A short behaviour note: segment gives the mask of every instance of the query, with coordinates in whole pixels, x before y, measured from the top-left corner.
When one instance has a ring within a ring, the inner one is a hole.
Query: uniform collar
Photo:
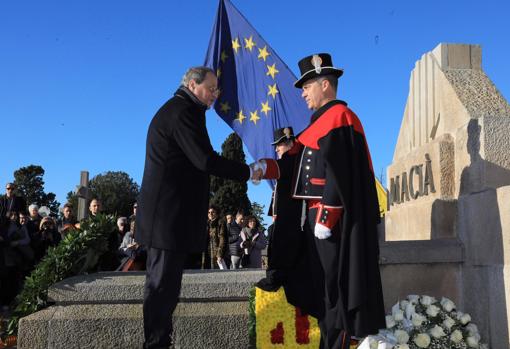
[[[339,100],[332,100],[324,105],[318,109],[312,114],[310,123],[312,123],[318,119],[321,115],[331,107],[334,105],[338,104],[342,104],[346,106],[347,106],[347,103],[345,101]]]

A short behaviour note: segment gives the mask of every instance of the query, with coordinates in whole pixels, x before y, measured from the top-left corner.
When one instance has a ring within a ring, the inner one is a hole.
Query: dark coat
[[[240,239],[239,239],[242,227],[239,225],[234,221],[231,224],[227,225],[228,242],[229,246],[229,251],[231,256],[236,256],[240,257],[242,253],[240,246]]]
[[[300,220],[303,201],[298,199],[290,199],[291,195],[293,174],[289,173],[282,173],[276,184],[273,197],[270,208],[269,215],[275,216],[269,245],[268,246],[268,271],[276,269],[287,271],[295,266],[300,255],[304,237]],[[279,161],[281,171],[293,171],[295,166],[296,154],[292,152],[286,152]]]
[[[312,117],[310,126],[299,135],[298,139],[301,144],[301,150],[294,158],[297,163],[291,164],[284,158],[278,161],[281,181],[286,178],[293,178],[292,191],[290,195],[280,195],[278,205],[292,197],[313,200],[320,200],[322,204],[334,206],[343,206],[343,216],[333,230],[333,234],[339,234],[339,239],[333,237],[327,240],[338,245],[338,264],[329,266],[328,272],[338,272],[336,290],[327,290],[333,295],[337,289],[339,297],[329,300],[335,303],[331,306],[337,310],[335,320],[338,328],[346,329],[350,334],[361,337],[375,333],[385,326],[383,295],[378,262],[379,252],[377,226],[380,220],[374,175],[369,152],[362,126],[358,118],[342,101],[332,101],[317,110]],[[306,268],[295,273],[296,280],[290,279],[285,286],[286,295],[290,303],[309,311],[312,315],[321,311],[313,308],[318,304],[307,303],[313,296],[313,289],[304,289],[306,285],[302,281],[307,272],[316,275],[321,269],[313,255],[303,257],[311,262],[301,265]],[[299,220],[300,216],[294,213],[294,219]],[[277,213],[276,224],[282,214]],[[275,226],[275,239],[277,234]]]
[[[206,127],[205,113],[206,109],[186,88],[179,88],[171,99],[164,104],[152,119],[147,135],[145,167],[138,204],[137,220],[137,238],[144,246],[181,252],[201,252],[205,250],[207,241],[207,231],[206,226],[209,195],[209,174],[242,181],[248,180],[250,171],[247,165],[238,163],[219,156],[212,148]]]

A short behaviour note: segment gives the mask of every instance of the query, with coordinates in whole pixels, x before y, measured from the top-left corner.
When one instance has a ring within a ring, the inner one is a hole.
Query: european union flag
[[[273,140],[273,130],[291,125],[296,133],[300,132],[308,125],[310,114],[299,90],[293,86],[296,77],[276,53],[232,4],[229,0],[220,0],[217,16],[210,41],[205,64],[217,72],[220,94],[214,106],[216,112],[242,139],[251,155],[255,159],[275,157],[274,147],[270,145]]]

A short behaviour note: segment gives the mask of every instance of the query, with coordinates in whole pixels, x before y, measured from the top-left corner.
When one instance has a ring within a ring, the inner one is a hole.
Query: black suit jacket
[[[211,146],[206,127],[205,116],[206,107],[199,103],[189,90],[180,87],[171,99],[164,104],[152,119],[147,135],[145,167],[138,204],[136,237],[144,246],[181,252],[201,252],[206,248],[207,234],[206,226],[209,195],[209,174],[242,181],[248,180],[250,171],[247,165],[231,161],[216,154]]]

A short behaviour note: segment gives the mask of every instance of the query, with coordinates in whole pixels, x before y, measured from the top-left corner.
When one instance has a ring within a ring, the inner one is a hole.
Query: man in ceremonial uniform
[[[321,334],[321,348],[330,349],[349,348],[349,336],[363,337],[385,327],[384,307],[378,261],[379,254],[377,226],[380,220],[374,175],[370,155],[362,126],[357,116],[348,108],[346,103],[336,99],[338,78],[343,74],[343,70],[333,67],[331,55],[323,53],[307,57],[298,62],[302,77],[294,85],[303,90],[302,96],[313,113],[309,125],[297,138],[297,142],[287,154],[290,160],[284,158],[280,160],[266,159],[260,161],[260,165],[265,169],[264,178],[282,180],[289,177],[292,184],[288,196],[289,200],[304,200],[305,205],[301,215],[293,218],[303,221],[304,239],[307,248],[303,250],[308,268],[308,277],[312,279],[313,288],[301,290],[289,281],[285,286],[287,297],[291,303],[318,317]],[[317,304],[304,303],[309,297],[317,298]],[[300,284],[304,287],[310,280],[302,279]],[[278,219],[287,212],[278,213]]]
[[[289,194],[291,190],[292,178],[289,176],[278,179],[274,191],[268,214],[273,217],[273,223],[269,229],[268,258],[268,267],[266,271],[266,277],[257,283],[257,287],[267,291],[276,291],[283,285],[288,278],[288,275],[295,267],[300,254],[301,246],[303,239],[303,234],[300,222],[295,217],[301,215],[302,203],[300,200],[289,200]],[[275,148],[278,158],[293,162],[293,157],[285,154],[294,147],[295,137],[292,127],[284,127],[274,131],[274,140],[272,144]]]

